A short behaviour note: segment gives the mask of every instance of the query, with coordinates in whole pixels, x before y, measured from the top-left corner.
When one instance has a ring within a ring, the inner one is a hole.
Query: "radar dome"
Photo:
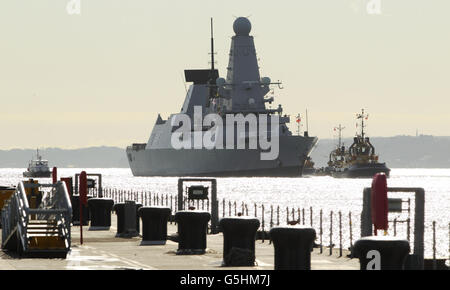
[[[220,87],[223,87],[225,85],[226,81],[224,78],[217,78],[216,81],[216,85]]]
[[[261,79],[261,83],[264,85],[270,85],[271,83],[271,79],[268,77],[264,77]]]
[[[248,36],[251,30],[251,24],[249,20],[247,18],[243,17],[239,17],[234,21],[233,28],[237,36]]]

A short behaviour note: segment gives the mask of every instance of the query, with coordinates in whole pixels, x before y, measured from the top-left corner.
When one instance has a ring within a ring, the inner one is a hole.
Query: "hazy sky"
[[[81,14],[69,15],[65,7],[70,0],[1,0],[0,5],[0,149],[17,148],[56,147],[73,148],[102,145],[125,147],[134,142],[146,142],[159,111],[165,119],[170,113],[179,112],[185,96],[182,73],[185,68],[208,68],[210,43],[209,28],[210,17],[214,18],[217,67],[223,77],[226,71],[233,22],[236,16],[250,16],[262,75],[283,82],[284,90],[275,89],[275,107],[281,102],[285,113],[294,116],[308,109],[310,134],[326,139],[334,136],[333,127],[341,123],[346,129],[343,136],[350,137],[356,132],[354,115],[364,107],[370,114],[367,130],[370,136],[414,135],[417,128],[421,134],[450,135],[450,0],[381,0],[381,14],[369,14],[366,7],[370,0],[285,0],[274,1],[252,0],[227,1],[197,0],[161,1],[139,0],[81,0]],[[292,119],[291,129],[295,132],[297,127]]]

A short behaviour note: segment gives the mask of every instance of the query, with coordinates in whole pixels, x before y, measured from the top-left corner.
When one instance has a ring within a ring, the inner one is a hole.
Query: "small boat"
[[[38,178],[40,177],[45,178],[50,177],[52,172],[49,168],[48,164],[48,160],[44,160],[39,154],[38,148],[37,150],[37,155],[36,159],[32,159],[29,163],[27,170],[27,171],[23,172],[23,177],[27,177]]]
[[[325,168],[324,171],[330,173],[328,174],[332,175],[332,172],[339,171],[343,171],[346,163],[348,160],[348,153],[345,148],[345,146],[342,141],[342,131],[346,128],[339,125],[339,126],[334,128],[334,131],[338,131],[339,135],[339,139],[338,144],[334,150],[330,152],[328,164],[327,162],[328,167]]]
[[[364,113],[364,109],[362,109],[362,113],[357,115],[357,119],[361,120],[360,126],[361,128],[361,133],[356,135],[352,144],[346,151],[345,146],[340,146],[330,154],[330,160],[329,165],[332,169],[330,174],[334,177],[357,178],[372,178],[377,173],[385,173],[388,178],[391,170],[383,163],[378,162],[379,156],[375,154],[375,148],[371,143],[369,137],[365,136],[364,128],[365,128],[364,120],[368,120],[368,115]]]

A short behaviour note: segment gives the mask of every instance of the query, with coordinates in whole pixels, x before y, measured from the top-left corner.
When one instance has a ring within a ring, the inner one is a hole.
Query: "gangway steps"
[[[56,221],[46,220],[33,220],[29,222],[27,230],[28,245],[28,249],[37,251],[40,250],[66,250],[66,245],[64,239],[60,234]]]
[[[48,185],[39,184],[38,186],[53,188],[43,194],[41,203],[36,207],[30,207],[24,183],[20,182],[15,192],[2,210],[2,220],[6,226],[2,227],[2,248],[12,251],[16,251],[20,256],[51,258],[65,258],[70,249],[71,244],[70,223],[72,212],[70,200],[65,184],[61,182]]]

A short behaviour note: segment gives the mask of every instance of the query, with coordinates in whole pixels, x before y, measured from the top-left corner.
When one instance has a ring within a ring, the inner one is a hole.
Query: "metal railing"
[[[40,220],[54,220],[57,224],[60,235],[64,240],[68,249],[71,247],[71,224],[72,208],[68,192],[64,182],[59,181],[57,184],[25,184],[21,181],[17,186],[16,191],[6,203],[2,211],[2,247],[5,247],[15,230],[17,230],[17,236],[21,243],[17,249],[25,252],[28,250],[27,231],[31,216],[35,216]],[[40,204],[38,208],[30,208],[25,188],[40,188],[38,187],[47,188],[51,190],[44,193]]]
[[[71,229],[72,207],[69,195],[66,186],[64,182],[59,181],[55,184],[40,184],[41,187],[49,187],[52,189],[44,193],[41,203],[38,209],[29,209],[30,214],[35,214],[39,220],[56,220],[59,231],[66,242],[66,247],[70,248],[71,244]]]
[[[16,191],[6,203],[2,210],[2,247],[4,247],[16,229],[17,227],[17,237],[20,241],[22,246],[26,248],[27,242],[27,229],[29,218],[29,206],[23,182],[20,182],[17,187]],[[25,248],[17,248],[20,249],[27,249]]]

